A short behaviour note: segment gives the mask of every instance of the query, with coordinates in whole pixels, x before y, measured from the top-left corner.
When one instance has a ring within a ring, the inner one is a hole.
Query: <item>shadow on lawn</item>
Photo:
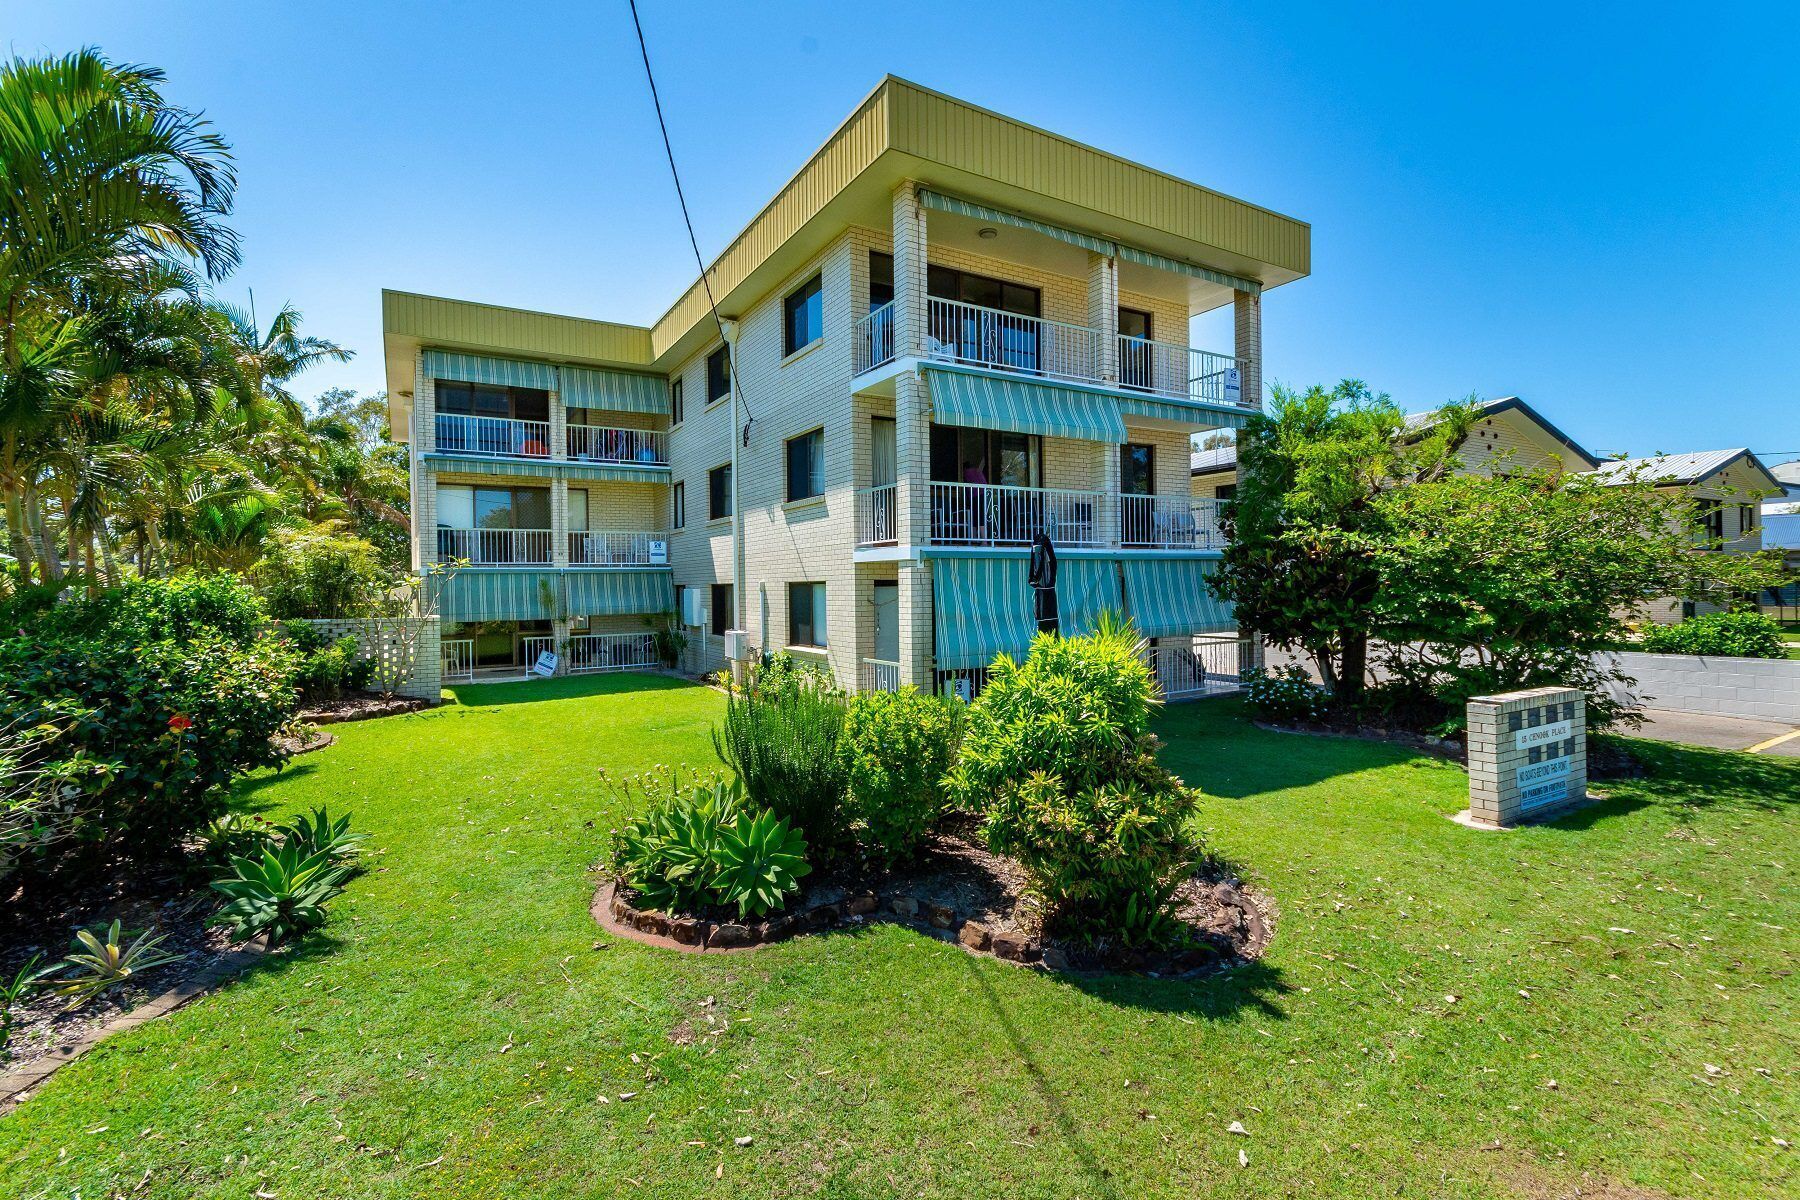
[[[491,707],[601,695],[686,689],[705,686],[696,682],[668,675],[644,673],[607,673],[603,674],[485,683],[462,684],[449,688],[457,703],[466,707]]]
[[[1639,778],[1596,781],[1596,786],[1619,802],[1641,805],[1662,803],[1697,810],[1722,805],[1779,813],[1800,804],[1800,761],[1731,751],[1712,750],[1630,738],[1626,745],[1645,765],[1647,773]],[[1607,805],[1593,806],[1604,817]],[[1584,814],[1577,812],[1569,821]]]

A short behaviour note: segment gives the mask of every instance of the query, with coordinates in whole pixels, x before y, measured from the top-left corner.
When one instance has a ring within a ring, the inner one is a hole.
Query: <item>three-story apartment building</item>
[[[1042,531],[1059,549],[1062,628],[1082,631],[1104,607],[1126,610],[1154,642],[1166,686],[1177,692],[1205,682],[1193,639],[1232,629],[1231,613],[1203,585],[1221,550],[1215,502],[1189,494],[1191,435],[1240,424],[1262,396],[1261,293],[1309,272],[1309,229],[1305,224],[891,77],[883,82],[708,269],[707,287],[698,281],[651,327],[637,327],[394,292],[384,293],[384,331],[393,431],[412,444],[416,565],[457,557],[471,564],[450,577],[440,604],[451,671],[524,664],[554,646],[566,670],[650,664],[649,620],[674,612],[690,640],[690,667],[719,666],[728,629],[759,651],[787,650],[824,666],[849,687],[975,683],[995,652],[1022,652],[1034,629],[1027,575],[1028,543]],[[1233,346],[1190,347],[1190,317],[1228,306],[1235,316]]]

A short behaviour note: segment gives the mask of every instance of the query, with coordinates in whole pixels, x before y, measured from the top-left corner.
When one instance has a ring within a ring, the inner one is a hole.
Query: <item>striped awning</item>
[[[565,366],[560,368],[561,382],[561,397],[567,406],[666,415],[670,413],[669,383],[663,378],[626,372]]]
[[[1100,393],[1043,382],[996,377],[934,367],[924,369],[936,423],[1046,436],[1072,438],[1118,444],[1126,434],[1117,399]]]
[[[425,350],[423,356],[424,373],[428,378],[553,391],[557,389],[557,368],[548,363],[505,359],[435,350]]]
[[[509,620],[550,620],[555,618],[560,599],[560,587],[557,573],[552,570],[498,570],[467,568],[446,576],[429,577],[427,585],[440,590],[439,615],[445,623]]]
[[[1231,604],[1213,595],[1205,578],[1218,568],[1215,560],[1167,558],[1126,559],[1123,563],[1127,608],[1141,635],[1152,638],[1231,630],[1236,627]]]
[[[1241,429],[1247,422],[1248,412],[1221,412],[1216,409],[1178,401],[1123,396],[1118,403],[1123,417],[1148,417],[1221,428]]]
[[[420,455],[420,461],[430,464],[445,474],[538,478],[563,478],[573,481],[600,481],[669,483],[671,470],[668,464],[630,463],[604,464],[566,460],[521,459],[517,458],[492,459],[475,456],[437,452]]]
[[[567,571],[563,578],[566,611],[573,616],[592,616],[665,613],[674,611],[674,593],[671,573],[667,568],[637,569],[605,568]]]
[[[1259,293],[1262,287],[1258,282],[1119,243],[1109,239],[1047,223],[964,199],[922,189],[919,194],[920,205],[928,209],[951,213],[990,223],[1024,229],[1095,252],[1161,270],[1188,275],[1245,292]]]
[[[1021,659],[1036,631],[1033,600],[1028,582],[1028,561],[1023,557],[989,558],[942,558],[932,562],[935,633],[934,650],[938,670],[986,667],[997,654],[1004,652]]]
[[[1119,579],[1119,563],[1112,559],[1059,557],[1057,576],[1057,598],[1061,632],[1067,636],[1082,636],[1092,632],[1102,611],[1110,609],[1123,616]]]

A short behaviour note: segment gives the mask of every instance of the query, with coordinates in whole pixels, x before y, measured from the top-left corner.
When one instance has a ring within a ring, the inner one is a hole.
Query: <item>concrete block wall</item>
[[[1637,680],[1631,694],[1648,707],[1695,713],[1800,723],[1800,659],[1760,659],[1625,652],[1606,655],[1605,659]]]
[[[398,695],[435,701],[441,697],[442,687],[441,627],[438,617],[318,619],[305,622],[333,641],[349,636],[356,637],[360,654],[384,664],[384,670],[399,680],[394,689]]]

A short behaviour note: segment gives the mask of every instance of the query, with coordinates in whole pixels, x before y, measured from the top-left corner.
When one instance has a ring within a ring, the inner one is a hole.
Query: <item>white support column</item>
[[[1239,362],[1242,400],[1247,406],[1261,409],[1264,400],[1263,389],[1261,299],[1259,293],[1236,291],[1234,295],[1235,354]]]
[[[1118,317],[1119,295],[1116,257],[1090,251],[1088,257],[1088,325],[1099,333],[1098,364],[1100,378],[1107,382],[1116,382],[1118,378]]]
[[[437,561],[436,506],[436,471],[421,458],[435,448],[435,382],[426,376],[423,350],[415,354],[415,374],[409,433],[412,448],[410,480],[411,500],[412,560],[414,571],[421,571]]]

